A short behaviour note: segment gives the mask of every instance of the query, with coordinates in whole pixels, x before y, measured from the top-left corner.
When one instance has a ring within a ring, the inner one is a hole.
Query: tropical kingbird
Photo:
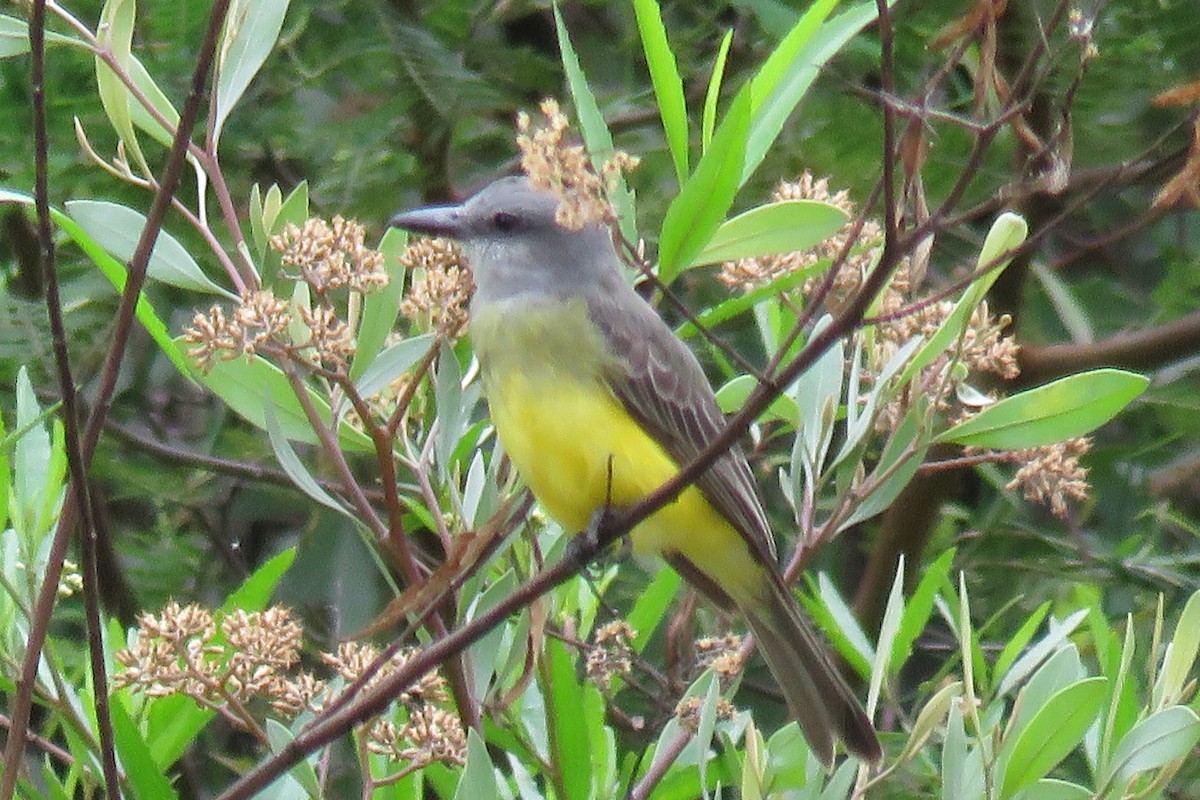
[[[557,197],[522,178],[500,178],[461,205],[418,209],[396,215],[391,224],[416,232],[458,240],[477,287],[470,305],[469,328],[495,430],[514,467],[546,510],[567,530],[584,531],[598,510],[632,506],[667,481],[723,428],[724,418],[698,360],[651,307],[625,282],[609,229],[594,223],[574,232],[556,224]],[[883,754],[873,726],[780,577],[772,535],[748,464],[739,447],[725,452],[692,486],[630,531],[634,553],[660,555],[707,597],[723,608],[740,609],[814,752],[829,765],[839,737],[855,755],[876,763]]]

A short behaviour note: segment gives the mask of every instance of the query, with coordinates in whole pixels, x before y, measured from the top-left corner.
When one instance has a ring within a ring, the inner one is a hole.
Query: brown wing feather
[[[601,328],[616,358],[610,385],[619,400],[681,466],[692,460],[724,427],[724,418],[706,376],[692,352],[682,343],[649,305],[625,287],[591,301],[589,311],[594,323]],[[695,483],[719,512],[731,522],[759,557],[775,568],[775,547],[751,471],[740,447],[729,448]]]

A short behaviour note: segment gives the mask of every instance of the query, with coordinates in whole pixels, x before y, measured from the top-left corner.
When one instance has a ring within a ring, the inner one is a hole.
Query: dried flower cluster
[[[213,305],[207,317],[197,311],[191,327],[185,330],[184,340],[193,345],[188,354],[206,372],[212,369],[217,359],[229,360],[241,355],[251,357],[262,347],[286,331],[289,318],[288,303],[276,298],[271,290],[258,290],[244,294],[229,317],[219,305]]]
[[[675,714],[681,728],[694,736],[699,729],[701,714],[704,704],[703,698],[695,697],[685,697],[676,705]],[[726,698],[721,697],[717,699],[716,710],[716,720],[721,721],[728,721],[733,719],[736,713],[736,707]]]
[[[740,259],[723,263],[717,279],[729,287],[748,291],[792,274],[816,270],[821,264],[833,261],[849,243],[854,231],[855,206],[846,190],[831,193],[827,178],[818,179],[806,170],[798,180],[780,182],[772,194],[770,201],[811,200],[829,203],[846,212],[851,218],[840,231],[811,250],[789,252],[765,257]],[[877,248],[883,237],[882,228],[873,220],[865,220],[849,254],[836,276],[834,287],[826,303],[834,310],[844,304],[859,287],[877,256]],[[812,285],[805,285],[805,293],[812,291]]]
[[[695,642],[698,669],[702,670],[710,668],[716,673],[723,686],[728,686],[741,672],[744,662],[741,653],[743,637],[737,634],[729,633],[720,637],[703,637]]]
[[[449,695],[445,680],[436,672],[429,672],[396,699],[407,714],[403,722],[379,717],[365,727],[366,745],[370,751],[407,764],[406,771],[438,762],[459,765],[465,764],[466,748],[466,734],[458,716],[448,709]],[[342,643],[334,654],[323,654],[322,659],[349,683],[362,678],[381,655],[372,644]],[[368,687],[405,665],[416,652],[410,649],[396,652],[367,680]]]
[[[1027,500],[1043,504],[1048,504],[1053,514],[1061,518],[1067,515],[1067,498],[1083,501],[1088,497],[1087,468],[1080,465],[1080,458],[1090,450],[1090,440],[1082,436],[1050,445],[1007,453],[1008,460],[1021,465],[1006,488],[1011,491],[1021,487]]]
[[[271,246],[280,252],[285,269],[294,269],[296,274],[284,276],[304,283],[315,297],[314,305],[277,298],[271,289],[258,289],[245,292],[230,313],[215,304],[206,315],[198,312],[183,337],[192,346],[187,353],[207,373],[219,361],[258,353],[295,354],[334,371],[347,365],[354,352],[353,331],[328,296],[335,290],[345,288],[362,293],[376,291],[389,283],[382,254],[363,246],[364,230],[359,223],[336,216],[331,224],[321,219],[309,219],[301,226],[289,224],[282,233],[270,238]],[[296,333],[301,326],[308,332]]]
[[[468,305],[474,289],[473,279],[457,245],[448,240],[420,238],[412,241],[401,256],[401,263],[414,274],[407,297],[401,302],[400,311],[405,317],[423,329],[434,330],[445,339],[454,340],[461,336],[468,321]]]
[[[288,609],[277,605],[262,612],[233,611],[218,621],[212,612],[193,603],[183,607],[171,600],[158,615],[142,614],[134,643],[114,656],[124,669],[113,677],[117,687],[136,687],[151,698],[182,693],[249,729],[254,727],[253,719],[247,716],[245,705],[253,699],[265,699],[277,712],[291,716],[313,707],[324,691],[324,684],[306,673],[289,674],[299,659],[303,633]]]
[[[320,218],[309,218],[301,227],[289,223],[280,234],[271,237],[269,241],[272,248],[281,254],[281,260],[286,272],[288,267],[295,269],[297,274],[287,276],[306,282],[318,296],[345,287],[365,294],[386,286],[389,279],[384,267],[383,254],[364,246],[365,229],[359,222],[335,216],[331,224]]]
[[[287,608],[276,606],[261,612],[233,611],[219,618],[211,611],[194,604],[182,606],[172,600],[159,615],[142,614],[134,644],[116,654],[116,660],[125,668],[112,679],[117,687],[133,687],[152,698],[183,693],[242,727],[260,733],[263,729],[247,709],[252,700],[263,700],[278,714],[289,719],[305,711],[319,711],[333,696],[326,682],[305,671],[296,671],[303,633]],[[450,701],[444,678],[432,671],[398,697],[404,719],[376,718],[364,727],[368,749],[407,763],[411,770],[438,761],[460,765],[465,761],[466,735],[457,716],[447,707]],[[333,653],[322,654],[323,661],[348,683],[363,677],[380,656],[379,650],[368,644],[344,643]],[[369,686],[406,664],[415,651],[400,651],[381,665],[368,682]]]
[[[588,652],[586,662],[586,675],[606,694],[611,690],[613,679],[626,677],[631,673],[633,651],[631,646],[637,635],[636,631],[624,620],[617,620],[598,627],[593,634],[593,647]]]
[[[569,122],[554,99],[545,99],[539,106],[545,122],[535,123],[527,113],[521,112],[517,119],[518,134],[516,142],[521,154],[521,167],[535,186],[552,191],[560,200],[556,218],[558,224],[569,230],[579,230],[591,223],[611,224],[617,217],[607,198],[608,192],[620,174],[635,169],[638,159],[618,150],[602,165],[598,175],[583,145],[570,144],[568,140]]]

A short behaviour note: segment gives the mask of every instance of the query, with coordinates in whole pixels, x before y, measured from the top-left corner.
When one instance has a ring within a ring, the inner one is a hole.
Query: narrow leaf
[[[836,233],[847,221],[847,213],[832,204],[810,200],[786,200],[753,208],[721,224],[705,248],[693,260],[690,266],[747,258],[762,257],[810,249]]]
[[[707,149],[712,139],[721,87],[723,80],[726,61],[733,37],[732,29],[727,31],[721,42],[707,89],[703,112],[701,138],[702,152]]]
[[[146,175],[150,175],[151,171],[140,149],[131,114],[131,93],[119,77],[98,54],[95,59],[95,66],[98,92],[105,112],[135,165]],[[129,72],[131,59],[131,44],[136,15],[136,0],[107,0],[102,10],[97,30],[97,49],[110,53],[122,71]]]
[[[557,37],[564,71],[578,117],[585,144],[595,167],[599,168],[602,161],[615,151],[611,134],[600,111],[598,104],[584,74],[577,55],[572,45],[557,3],[553,7]],[[617,180],[615,189],[609,193],[617,213],[621,234],[629,243],[638,241],[633,195],[622,175]]]
[[[405,285],[406,269],[399,259],[408,242],[407,233],[399,228],[390,228],[383,236],[378,249],[384,256],[384,267],[389,277],[388,285],[365,296],[362,305],[361,321],[358,328],[355,353],[350,370],[351,379],[358,380],[366,372],[383,348],[388,336],[394,327]]]
[[[221,42],[212,136],[214,142],[219,140],[225,121],[265,61],[277,41],[290,0],[235,0],[227,16]]]
[[[1150,380],[1143,376],[1114,369],[1100,369],[1066,377],[1045,385],[1006,398],[986,408],[973,417],[941,434],[937,440],[971,446],[1000,449],[1020,449],[1050,444],[1086,434],[1108,421],[1146,389]]]
[[[660,278],[669,285],[686,266],[693,263],[696,255],[705,248],[731,206],[738,187],[749,120],[749,99],[742,94],[734,102],[727,113],[725,122],[714,136],[709,148],[703,155],[694,172],[671,203],[664,217],[659,249],[659,264]]]
[[[1077,682],[1061,690],[1049,698],[1041,707],[1013,743],[1007,757],[1000,798],[1011,798],[1016,792],[1044,776],[1078,746],[1087,730],[1096,720],[1106,698],[1108,681],[1105,677],[1094,677]]]
[[[688,121],[682,81],[678,69],[675,56],[670,47],[657,0],[632,0],[640,36],[658,105],[666,138],[673,160],[679,185],[683,185],[688,176]]]
[[[1200,718],[1191,708],[1184,706],[1174,706],[1153,714],[1135,725],[1122,739],[1115,749],[1110,763],[1106,769],[1107,779],[1116,776],[1126,781],[1140,773],[1160,768],[1178,759],[1186,757],[1200,740]]]
[[[132,258],[146,222],[145,216],[135,210],[113,202],[88,200],[76,200],[65,203],[67,212],[94,240],[115,257],[127,263]],[[159,230],[147,268],[147,277],[185,289],[220,295],[233,300],[238,296],[210,280],[180,242],[164,230]]]

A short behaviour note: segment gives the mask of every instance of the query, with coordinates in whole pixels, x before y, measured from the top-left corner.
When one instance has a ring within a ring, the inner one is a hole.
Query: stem
[[[116,316],[113,336],[96,394],[95,406],[83,434],[78,468],[86,473],[112,400],[132,325],[136,304],[144,283],[149,257],[185,165],[190,136],[196,121],[220,30],[231,0],[214,0],[205,36],[202,42],[191,84],[159,189],[130,262],[127,281]],[[26,643],[26,651],[12,706],[12,725],[5,749],[3,767],[0,777],[0,800],[9,800],[13,795],[19,775],[37,678],[37,671],[56,597],[58,583],[71,533],[81,513],[89,513],[88,505],[78,500],[79,490],[68,492],[49,551],[47,569],[40,588]],[[35,52],[43,51],[44,0],[35,0],[38,24],[30,25],[31,45]],[[48,212],[48,200],[43,190],[39,212]]]

